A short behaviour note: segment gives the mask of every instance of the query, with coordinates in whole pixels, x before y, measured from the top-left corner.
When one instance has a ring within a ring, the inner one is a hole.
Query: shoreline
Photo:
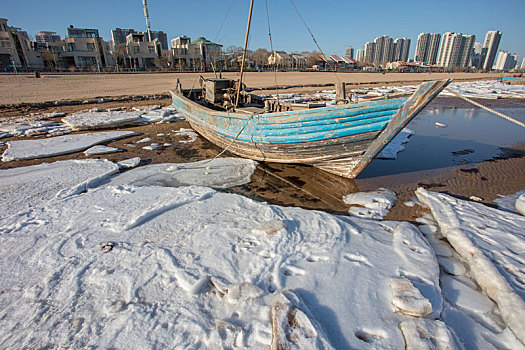
[[[428,170],[365,178],[349,179],[341,178],[307,166],[260,163],[249,185],[229,190],[251,198],[285,206],[297,206],[308,209],[321,210],[332,213],[347,215],[349,206],[342,201],[343,196],[350,193],[375,190],[380,187],[386,187],[397,193],[399,199],[386,218],[390,220],[415,222],[415,218],[420,217],[419,207],[410,207],[403,204],[412,200],[418,187],[446,193],[464,199],[472,196],[481,197],[484,204],[493,205],[498,194],[509,195],[523,189],[525,182],[525,173],[518,169],[525,169],[525,143],[515,144],[516,154],[510,158],[485,161],[469,164],[468,167],[477,169],[471,172],[462,171],[463,165]],[[143,133],[138,137],[106,143],[109,146],[125,149],[125,152],[96,156],[86,156],[81,152],[65,155],[31,160],[0,163],[0,169],[5,169],[54,162],[59,160],[104,158],[113,161],[120,161],[137,156],[144,160],[142,164],[153,164],[187,162],[212,158],[222,150],[201,137],[193,144],[180,144],[169,137],[158,137],[159,134],[169,134],[172,129],[190,128],[189,122],[184,121],[167,124],[150,124],[141,126],[118,128],[118,130],[129,130]],[[76,105],[48,106],[32,106],[26,103],[0,108],[0,120],[26,116],[36,119],[44,116],[43,114],[56,111],[70,113],[97,108],[104,109],[120,107],[126,108],[155,105],[166,106],[171,104],[171,98],[155,98],[143,99],[132,98],[123,101],[119,100],[100,103],[93,101]],[[438,97],[427,106],[427,110],[446,108],[479,108],[457,97]],[[123,145],[146,137],[154,138],[162,143],[172,143],[176,146],[149,152],[140,148],[128,149]],[[508,99],[473,99],[485,106],[492,108],[508,108],[525,109],[525,99],[510,98]],[[12,137],[0,140],[4,142],[20,139],[27,139],[27,137]],[[0,152],[4,151],[8,145],[0,146]]]
[[[80,100],[108,97],[167,94],[170,89],[174,89],[178,78],[184,88],[198,87],[198,77],[214,77],[215,73],[171,73],[153,74],[136,73],[123,75],[113,74],[102,75],[98,74],[50,75],[43,74],[40,79],[30,75],[0,75],[0,105],[12,105],[38,103],[49,101]],[[502,75],[494,73],[382,73],[344,72],[335,74],[331,72],[268,72],[247,72],[244,81],[248,87],[260,89],[269,88],[273,89],[277,86],[291,87],[282,91],[288,91],[292,88],[297,90],[316,91],[310,85],[319,85],[334,84],[338,82],[345,82],[349,88],[383,85],[398,85],[417,84],[425,81],[446,79],[450,78],[459,81],[493,80]],[[221,75],[226,78],[238,79],[239,73],[235,72],[226,72]],[[266,91],[277,92],[281,90],[257,90],[258,94]]]

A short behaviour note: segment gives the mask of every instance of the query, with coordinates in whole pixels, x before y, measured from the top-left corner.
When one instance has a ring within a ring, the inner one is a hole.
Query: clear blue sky
[[[405,1],[293,0],[325,53],[342,55],[346,47],[362,48],[365,43],[385,34],[393,38],[407,37],[412,40],[410,58],[414,55],[417,37],[420,32],[443,33],[449,31],[476,35],[476,41],[483,42],[487,30],[500,30],[503,34],[499,49],[518,54],[521,60],[525,55],[525,0],[479,0]],[[96,28],[106,40],[110,40],[110,30],[117,27],[146,30],[141,0],[92,0],[88,1],[54,0],[17,0],[3,2],[0,16],[9,20],[8,25],[22,28],[32,35],[41,30],[55,31],[63,37],[69,24],[82,28]],[[226,47],[232,45],[243,46],[249,4],[249,0],[236,0],[221,33],[216,36],[232,0],[175,1],[149,0],[148,4],[152,29],[166,32],[169,40],[183,34],[194,38],[202,36],[220,43]],[[289,0],[267,0],[269,5],[271,30],[275,49],[312,51],[316,48],[310,36],[292,6]],[[254,14],[249,49],[270,48],[266,18],[266,0],[255,0]]]

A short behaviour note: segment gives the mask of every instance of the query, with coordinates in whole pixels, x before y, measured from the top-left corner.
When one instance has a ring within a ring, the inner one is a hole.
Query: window
[[[137,46],[134,46],[134,53],[140,53],[140,48],[137,44]]]
[[[79,58],[78,56],[78,61],[79,67],[85,67],[96,66],[96,61],[95,57],[84,57],[80,56]]]
[[[68,51],[76,51],[76,47],[75,43],[68,43]]]
[[[87,50],[92,52],[93,51],[95,50],[95,45],[92,43],[88,43],[86,44],[87,46]]]
[[[155,47],[149,46],[148,45],[148,50],[150,54],[154,54],[155,52]]]

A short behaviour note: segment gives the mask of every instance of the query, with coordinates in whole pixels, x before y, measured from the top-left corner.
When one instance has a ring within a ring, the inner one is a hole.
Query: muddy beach
[[[227,190],[255,199],[275,204],[321,210],[344,215],[348,212],[348,205],[343,202],[343,196],[350,193],[373,190],[383,186],[392,190],[399,196],[397,202],[386,219],[414,221],[418,214],[418,207],[410,206],[416,188],[421,187],[438,192],[444,192],[460,198],[478,197],[486,204],[494,205],[494,200],[500,195],[509,195],[524,188],[525,180],[525,173],[519,169],[525,169],[525,143],[518,142],[511,148],[515,151],[501,157],[490,157],[479,162],[444,166],[438,165],[420,169],[407,169],[381,176],[381,165],[376,172],[353,179],[345,179],[308,166],[267,163],[260,163],[249,184]],[[88,157],[81,152],[72,154],[40,159],[0,163],[0,169],[4,169],[69,159],[103,158],[113,161],[118,161],[139,156],[144,164],[175,163],[201,160],[212,158],[222,150],[201,137],[192,143],[179,143],[180,136],[172,136],[169,132],[183,128],[190,128],[189,123],[182,121],[168,124],[152,124],[121,129],[139,132],[142,135],[107,143],[108,146],[122,148],[124,152]],[[47,113],[55,111],[71,113],[92,108],[104,109],[121,107],[126,108],[155,105],[168,106],[171,102],[168,98],[143,101],[133,101],[85,104],[55,107],[34,107],[23,105],[14,105],[0,110],[0,118],[11,118],[29,114]],[[472,110],[472,106],[460,98],[436,98],[424,111],[435,111],[444,108],[450,110]],[[525,110],[525,101],[514,99],[498,99],[496,100],[478,100],[488,107],[520,110]],[[157,143],[173,145],[152,150],[145,150],[140,147],[131,148],[126,146],[143,138],[153,138]],[[465,148],[457,147],[452,152],[462,152]],[[71,97],[78,98],[74,89]],[[97,97],[93,93],[83,97]],[[3,153],[7,146],[3,145],[0,149]],[[388,168],[388,161],[377,160],[373,162],[386,162]],[[9,141],[17,138],[9,138],[1,141]],[[397,83],[401,78],[395,77]]]

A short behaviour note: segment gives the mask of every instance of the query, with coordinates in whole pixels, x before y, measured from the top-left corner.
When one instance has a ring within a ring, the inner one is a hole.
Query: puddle
[[[441,108],[423,112],[410,123],[408,127],[415,132],[405,146],[405,150],[399,153],[397,159],[393,160],[376,159],[356,178],[363,179],[379,176],[391,175],[426,170],[432,170],[454,166],[476,163],[489,160],[525,156],[525,152],[511,148],[516,144],[525,142],[525,129],[485,110],[476,109]],[[501,113],[525,123],[525,109],[497,109]],[[447,127],[436,127],[436,123],[442,124]]]
[[[465,173],[476,173],[475,163],[488,160],[495,159],[525,156],[525,152],[512,147],[517,144],[525,142],[525,129],[483,110],[475,109],[441,108],[429,110],[419,115],[409,126],[414,132],[404,150],[398,154],[398,158],[394,160],[375,159],[355,180],[339,177],[309,166],[288,164],[261,163],[252,177],[252,182],[242,187],[230,190],[257,200],[263,200],[273,204],[323,210],[334,213],[347,214],[348,206],[342,200],[344,195],[355,192],[373,190],[379,187],[397,187],[409,184],[435,187],[441,184],[428,184],[429,179],[459,166],[463,167]],[[506,115],[525,122],[525,109],[497,109]],[[436,121],[447,127],[436,127]]]

